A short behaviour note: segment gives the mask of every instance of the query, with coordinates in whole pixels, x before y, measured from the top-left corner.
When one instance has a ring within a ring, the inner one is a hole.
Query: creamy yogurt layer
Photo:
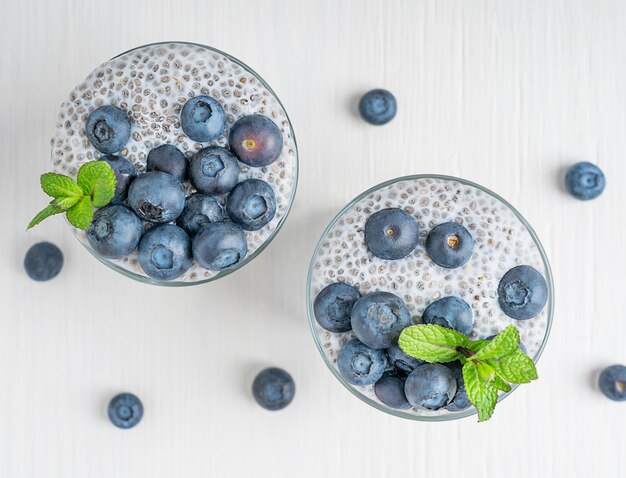
[[[528,265],[536,269],[548,280],[550,275],[537,242],[521,218],[506,204],[482,189],[447,178],[406,178],[381,188],[357,201],[340,216],[320,241],[311,263],[309,297],[311,305],[322,289],[335,282],[345,282],[357,288],[362,295],[377,291],[391,292],[404,300],[411,314],[414,323],[418,323],[426,307],[434,301],[446,296],[459,296],[471,306],[474,316],[474,327],[469,339],[481,339],[495,335],[511,324],[518,328],[520,336],[529,356],[536,359],[547,336],[550,310],[548,305],[535,317],[529,320],[514,320],[503,313],[498,303],[497,289],[500,280],[507,271],[518,265]],[[364,240],[364,227],[367,220],[373,213],[386,208],[401,208],[411,214],[418,222],[420,233],[419,245],[408,257],[398,260],[383,260],[369,252]],[[456,269],[446,269],[437,265],[427,256],[424,244],[429,231],[435,226],[448,221],[454,221],[464,226],[471,234],[475,242],[472,256],[466,264]],[[313,318],[311,322],[319,345],[329,363],[337,370],[337,355],[343,346],[355,337],[353,332],[333,333],[325,330]],[[407,410],[393,410],[397,413],[428,416],[460,413],[441,409],[433,411],[415,407]],[[385,407],[375,396],[373,385],[356,386],[345,384]]]
[[[276,214],[269,224],[257,231],[246,231],[248,254],[243,264],[252,258],[275,234],[288,213],[294,196],[297,180],[298,158],[294,135],[288,118],[278,99],[260,77],[243,65],[222,53],[199,45],[179,43],[149,45],[132,50],[100,65],[82,83],[72,90],[60,108],[55,135],[51,142],[53,167],[55,172],[75,177],[83,163],[99,159],[103,154],[97,151],[87,139],[84,129],[89,114],[103,105],[114,105],[128,113],[131,120],[131,136],[125,148],[118,153],[133,163],[138,173],[145,172],[148,151],[163,144],[173,144],[189,157],[207,145],[228,147],[228,129],[241,117],[257,113],[268,117],[280,128],[283,138],[282,153],[273,164],[259,168],[251,168],[242,163],[239,181],[251,178],[261,179],[271,185],[276,197]],[[181,109],[187,100],[198,95],[207,95],[219,101],[226,114],[226,129],[222,135],[209,143],[195,143],[183,133],[180,123]],[[224,273],[205,270],[194,263],[191,268],[173,282],[188,282],[203,281]],[[134,252],[120,260],[101,259],[104,261],[142,277],[146,277],[137,260],[138,255]],[[89,248],[84,231],[74,229],[75,235]],[[189,196],[195,190],[188,188],[186,192]]]

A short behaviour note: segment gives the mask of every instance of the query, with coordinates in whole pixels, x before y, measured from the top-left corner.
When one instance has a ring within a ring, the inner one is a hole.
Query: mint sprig
[[[499,391],[506,392],[511,391],[511,383],[518,384],[527,383],[538,378],[534,362],[519,347],[520,339],[518,330],[512,325],[508,326],[492,340],[471,341],[464,335],[456,331],[436,325],[414,325],[404,329],[399,338],[399,346],[407,355],[432,363],[443,363],[459,360],[463,363],[462,372],[468,397],[479,413],[479,421],[486,421],[491,417],[495,408]]]
[[[109,164],[103,161],[85,163],[79,170],[76,181],[70,177],[55,173],[46,173],[41,176],[40,181],[41,187],[44,192],[53,198],[49,205],[37,214],[28,225],[27,229],[34,227],[48,217],[65,212],[69,221],[74,227],[85,230],[89,228],[93,217],[93,208],[106,206],[112,199],[115,193],[116,181],[115,175]]]

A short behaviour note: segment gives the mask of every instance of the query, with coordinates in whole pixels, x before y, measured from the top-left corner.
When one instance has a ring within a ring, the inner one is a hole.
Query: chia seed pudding
[[[271,164],[255,168],[240,162],[239,182],[252,178],[262,180],[269,184],[275,195],[276,211],[270,222],[260,229],[244,231],[248,249],[246,258],[227,270],[213,271],[202,268],[194,261],[191,267],[174,280],[163,282],[168,285],[175,285],[212,280],[240,267],[256,256],[271,240],[278,231],[289,212],[295,194],[298,170],[298,154],[293,131],[287,115],[280,102],[268,85],[255,73],[237,60],[221,52],[201,45],[182,43],[161,43],[136,48],[100,65],[81,83],[69,93],[68,97],[61,105],[54,137],[51,142],[52,150],[51,158],[54,171],[75,178],[80,167],[87,162],[98,160],[105,156],[92,145],[85,133],[85,125],[92,111],[106,105],[113,105],[127,114],[131,123],[130,138],[122,150],[114,154],[127,158],[139,174],[145,172],[148,153],[153,149],[165,144],[174,145],[189,159],[199,150],[208,146],[228,147],[230,127],[243,116],[258,114],[267,117],[277,126],[282,134],[283,142],[279,157]],[[218,101],[225,113],[225,131],[208,143],[200,143],[188,138],[181,126],[181,110],[188,100],[201,95],[208,96]],[[145,274],[139,263],[136,250],[121,259],[109,259],[99,256],[88,243],[85,231],[73,228],[74,233],[85,247],[103,262],[118,271],[140,280],[160,283]],[[187,182],[184,186],[187,198],[196,191]],[[225,195],[218,199],[224,207]]]
[[[538,240],[523,218],[504,201],[477,185],[456,178],[415,176],[391,181],[366,192],[347,206],[328,227],[315,250],[309,270],[308,285],[308,314],[315,341],[327,364],[340,381],[356,395],[377,408],[407,418],[421,420],[443,420],[463,417],[475,413],[474,407],[459,411],[433,410],[415,406],[405,409],[393,409],[382,403],[374,392],[374,384],[354,385],[342,376],[337,363],[339,352],[345,344],[356,338],[354,331],[332,332],[322,327],[315,318],[313,304],[320,292],[332,283],[341,282],[355,287],[362,296],[375,292],[389,292],[402,299],[408,308],[412,323],[419,324],[427,306],[442,297],[455,296],[464,300],[471,308],[474,320],[473,331],[467,336],[472,340],[491,338],[512,323],[519,330],[521,342],[533,360],[537,360],[548,337],[552,314],[552,285],[548,262]],[[399,208],[409,213],[419,226],[419,243],[408,256],[398,260],[381,259],[368,250],[364,232],[366,222],[374,213],[389,208]],[[531,266],[545,278],[548,292],[547,303],[537,315],[528,320],[514,320],[501,310],[498,297],[499,282],[507,271],[519,265]],[[465,227],[474,239],[473,251],[468,261],[460,267],[450,269],[439,266],[428,256],[425,246],[427,236],[434,227],[445,222],[454,222]]]

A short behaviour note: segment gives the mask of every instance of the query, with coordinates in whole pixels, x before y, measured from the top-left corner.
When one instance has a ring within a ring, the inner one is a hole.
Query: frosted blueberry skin
[[[401,332],[411,324],[411,317],[407,307],[401,299],[393,294],[386,292],[374,292],[361,297],[354,304],[351,314],[351,323],[353,331],[358,339],[366,345],[376,349],[385,349],[397,344]]]
[[[473,329],[474,319],[473,313],[471,307],[462,298],[452,296],[442,298],[431,303],[425,310],[422,316],[422,321],[426,324],[432,324],[455,330],[465,335],[470,335]]]
[[[369,123],[375,125],[382,125],[387,123],[395,117],[397,110],[397,104],[394,95],[388,91],[383,89],[375,89],[368,92],[360,99],[359,106],[359,112],[363,119]]]
[[[230,268],[243,261],[247,253],[247,243],[244,231],[238,226],[232,222],[225,221],[208,224],[193,238],[192,246],[193,257],[200,266],[208,270],[214,271],[218,271]]]
[[[222,207],[216,198],[204,194],[196,193],[186,199],[184,208],[182,213],[177,220],[177,225],[186,231],[192,237],[196,235],[202,228],[211,223],[222,221],[225,215]]]
[[[182,183],[187,179],[187,173],[188,161],[184,154],[177,148],[170,144],[164,144],[151,150],[148,154],[146,161],[146,171],[161,171],[173,176]]]
[[[498,286],[498,300],[501,310],[508,316],[517,320],[528,320],[538,315],[542,310],[547,302],[548,290],[547,284],[544,278],[538,271],[531,267],[526,265],[521,265],[510,269],[503,277]]]
[[[141,219],[156,223],[165,223],[170,222],[178,218],[184,209],[185,201],[185,193],[181,183],[177,179],[170,175],[163,172],[152,171],[139,175],[131,184],[128,193],[128,203],[133,210]]]
[[[118,204],[112,204],[97,210],[94,214],[92,222],[87,232],[87,240],[94,251],[105,258],[114,259],[118,259],[126,256],[132,252],[137,246],[141,237],[142,231],[142,225],[141,221],[134,212],[125,206]]]
[[[231,191],[238,181],[240,172],[240,168],[236,158],[227,149],[220,147],[208,147],[200,150],[192,157],[189,168],[189,174],[191,182],[198,191],[210,195],[220,195]]]
[[[111,422],[117,427],[123,429],[129,429],[137,425],[142,419],[144,410],[140,399],[134,395],[129,393],[121,393],[113,398],[110,402],[108,408],[108,415]]]
[[[36,281],[47,281],[57,276],[63,267],[64,259],[62,252],[57,246],[49,242],[40,242],[30,247],[25,256],[24,261],[24,267],[29,277]]]
[[[608,398],[615,401],[626,401],[626,367],[622,365],[614,365],[606,368],[601,372],[598,381],[598,385],[602,393]]]
[[[380,258],[388,260],[396,260],[404,258],[414,251],[418,244],[419,240],[419,227],[415,219],[408,213],[402,209],[396,208],[388,208],[377,212],[369,217],[365,225],[364,234],[366,246],[371,253]]]
[[[207,96],[197,96],[187,101],[183,107],[180,118],[183,131],[190,139],[199,142],[207,142],[220,136],[224,130],[225,124],[225,114],[223,109],[219,102],[212,98]]]
[[[374,384],[374,391],[377,398],[384,404],[395,409],[409,409],[411,406],[406,397],[404,389],[405,387],[405,378],[394,372],[385,372],[381,378]]]
[[[343,346],[338,355],[337,362],[338,368],[342,376],[350,383],[354,385],[369,385],[378,381],[382,376],[387,366],[387,357],[384,351],[371,348],[364,344],[358,340],[354,339]]]
[[[413,371],[416,367],[425,363],[425,361],[409,356],[397,345],[394,345],[386,349],[389,363],[399,375],[405,377]]]
[[[437,410],[449,404],[454,397],[457,391],[457,383],[450,369],[441,364],[433,364],[427,363],[418,367],[407,377],[405,385],[405,392],[407,399],[412,406],[421,407],[431,410]]]
[[[354,304],[361,295],[356,288],[348,284],[341,282],[336,282],[325,287],[317,296],[314,302],[314,315],[318,323],[325,329],[331,332],[339,333],[351,330],[351,312]]]
[[[450,411],[457,411],[466,409],[472,405],[468,397],[462,373],[462,365],[459,360],[445,364],[450,370],[456,381],[457,387],[457,391],[453,398],[444,408]]]
[[[120,156],[108,155],[101,158],[101,160],[109,164],[115,175],[116,183],[115,194],[111,201],[113,203],[121,203],[126,200],[128,189],[133,180],[137,177],[137,172],[133,164],[127,159]]]
[[[164,224],[156,227],[144,234],[140,241],[138,248],[138,256],[139,262],[146,275],[156,280],[171,280],[177,278],[189,269],[192,264],[191,241],[187,233],[177,226],[170,224]]]
[[[274,192],[269,184],[259,179],[248,179],[236,185],[228,196],[226,202],[226,211],[232,221],[239,225],[245,230],[252,231],[260,229],[269,223],[274,217],[276,210],[276,200]]]
[[[566,173],[565,178],[565,185],[569,193],[576,198],[580,200],[589,200],[594,199],[601,195],[605,188],[606,184],[606,179],[604,174],[598,166],[588,162],[579,162],[570,167]]]
[[[281,131],[273,121],[262,115],[255,114],[242,117],[231,127],[229,135],[229,147],[242,163],[252,167],[262,167],[272,164],[280,156],[283,145],[283,139]]]
[[[112,105],[107,105],[94,110],[89,116],[85,126],[85,132],[88,139],[95,148],[99,151],[106,154],[113,154],[121,150],[129,140],[131,128],[130,121],[125,112],[118,108]]]
[[[428,234],[425,244],[426,251],[433,262],[441,267],[453,269],[464,265],[471,257],[474,245],[474,241],[468,230],[463,226],[454,222],[448,222],[435,226]]]
[[[295,393],[295,383],[291,375],[283,369],[273,367],[262,370],[255,378],[252,385],[252,394],[257,403],[266,410],[274,411],[282,409],[289,405],[293,400]]]

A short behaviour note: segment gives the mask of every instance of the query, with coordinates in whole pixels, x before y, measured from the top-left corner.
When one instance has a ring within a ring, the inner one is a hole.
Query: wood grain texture
[[[1,478],[78,477],[396,477],[562,477],[626,475],[624,422],[626,406],[608,401],[593,388],[594,376],[602,366],[625,361],[626,307],[625,189],[621,183],[626,174],[626,2],[619,0],[306,0],[144,0],[0,0],[0,195],[3,206],[0,295],[0,470]],[[68,91],[102,61],[137,45],[174,38],[217,46],[248,63],[272,85],[292,117],[300,148],[301,180],[295,206],[282,233],[260,257],[241,271],[213,284],[172,291],[135,283],[102,266],[79,245],[60,220],[50,220],[27,234],[24,227],[45,198],[38,190],[38,176],[49,167],[49,142],[59,105]],[[508,198],[535,227],[551,259],[556,281],[556,312],[551,339],[539,364],[540,382],[520,389],[500,405],[491,422],[411,423],[376,412],[354,398],[334,380],[316,351],[306,321],[304,283],[310,255],[324,226],[348,200],[379,181],[411,173],[446,173],[476,181]],[[268,413],[255,405],[248,392],[254,373],[267,364],[286,367],[297,380],[296,401],[281,413]],[[608,187],[601,199],[584,204],[567,197],[560,183],[564,167],[576,160],[596,161],[607,173]],[[60,244],[67,259],[60,278],[45,284],[32,283],[22,271],[22,258],[29,245],[44,238]],[[383,86],[398,95],[398,117],[386,127],[370,127],[355,116],[355,102],[362,91]],[[147,410],[142,425],[126,433],[109,425],[104,411],[109,397],[124,389],[141,396]]]

